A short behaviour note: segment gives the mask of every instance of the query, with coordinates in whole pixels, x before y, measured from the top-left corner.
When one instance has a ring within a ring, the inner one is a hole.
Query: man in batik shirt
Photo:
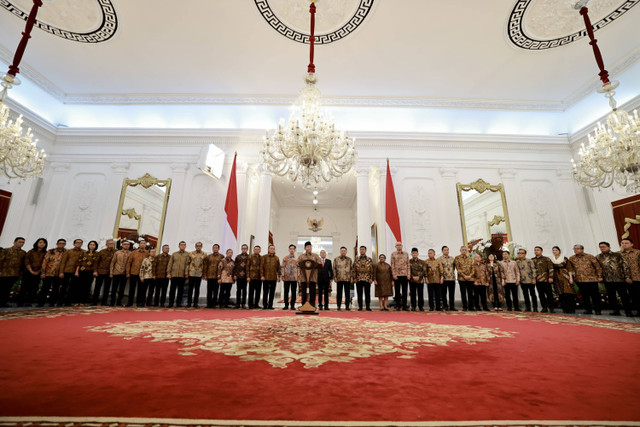
[[[169,308],[173,307],[174,301],[175,299],[176,307],[182,307],[182,303],[184,290],[184,285],[188,274],[187,270],[189,257],[189,254],[186,250],[186,242],[180,240],[179,245],[179,251],[174,252],[169,259],[168,269],[169,273],[168,277],[170,280],[169,302],[168,306]]]
[[[502,254],[502,259],[501,263],[504,269],[505,288],[505,298],[508,311],[516,310],[514,311],[521,311],[519,307],[517,286],[520,281],[520,270],[516,262],[511,260],[509,251],[505,250]]]
[[[161,247],[162,252],[156,256],[153,265],[153,278],[155,282],[156,292],[153,305],[156,306],[164,307],[169,281],[168,277],[169,273],[168,265],[171,258],[169,253],[170,249],[169,245],[166,244]]]
[[[346,310],[349,311],[350,301],[350,285],[353,266],[353,262],[350,257],[347,256],[347,250],[344,246],[340,248],[340,255],[334,259],[333,266],[333,273],[334,279],[337,285],[337,310],[341,311],[342,295],[344,293]]]
[[[152,306],[155,289],[155,284],[153,268],[153,264],[156,253],[155,249],[149,249],[147,258],[143,260],[140,269],[140,283],[139,292],[143,289],[142,297],[144,302],[142,306]]]
[[[134,304],[134,296],[139,282],[140,284],[136,299],[136,306],[143,306],[145,302],[146,290],[144,283],[140,283],[140,266],[141,268],[142,261],[148,257],[148,253],[146,241],[140,239],[138,249],[132,251],[127,260],[126,269],[126,276],[129,280],[129,295],[127,305],[128,308]]]
[[[634,249],[633,246],[633,242],[631,238],[625,238],[621,240],[621,254],[625,259],[629,265],[631,274],[632,283],[629,287],[629,290],[633,308],[637,311],[636,316],[640,316],[640,250]]]
[[[543,255],[543,248],[537,245],[534,249],[535,256],[532,259],[536,268],[536,287],[542,308],[541,312],[545,313],[549,312],[554,314],[554,299],[552,287],[554,270],[552,261],[547,257]]]
[[[13,247],[0,250],[0,307],[7,307],[11,289],[23,272],[26,253],[22,248],[26,240],[20,236],[14,239]]]
[[[280,279],[281,269],[279,257],[275,253],[275,245],[269,245],[267,255],[262,257],[261,262],[261,279],[263,283],[263,309],[268,310],[273,310],[273,302],[277,283]]]
[[[408,311],[407,298],[408,279],[410,274],[409,255],[408,253],[403,251],[403,245],[401,242],[397,242],[395,246],[397,251],[391,254],[391,263],[390,261],[394,283],[394,301],[396,310],[403,310]]]
[[[235,263],[232,257],[233,253],[233,249],[227,249],[225,258],[218,263],[218,275],[217,277],[221,287],[220,307],[228,307],[230,298],[231,289],[235,280]]]
[[[219,296],[223,292],[219,292],[220,288],[218,277],[218,264],[225,257],[219,251],[221,247],[217,244],[212,245],[212,254],[208,255],[205,260],[204,271],[204,277],[207,282],[206,308],[213,308],[217,306],[219,302]]]
[[[246,270],[249,284],[249,288],[248,303],[249,309],[258,309],[259,307],[260,295],[262,286],[261,275],[261,247],[256,245],[253,249],[253,253],[248,257]]]
[[[64,252],[60,264],[59,271],[60,285],[58,306],[69,305],[72,303],[77,302],[75,289],[79,288],[78,287],[77,283],[79,279],[75,275],[77,266],[79,265],[81,258],[87,253],[82,249],[83,239],[75,239],[73,243],[74,247],[70,250]]]
[[[187,270],[188,285],[187,308],[191,305],[195,308],[198,308],[199,297],[200,293],[201,282],[207,256],[206,252],[202,251],[203,244],[200,242],[195,243],[195,251],[193,251],[189,254]]]
[[[411,307],[412,311],[416,311],[418,307],[420,311],[424,311],[424,290],[425,268],[425,262],[419,259],[419,253],[417,248],[412,248],[411,253],[411,258],[409,262],[410,271],[409,284],[411,299]]]
[[[355,260],[352,269],[352,280],[356,285],[358,299],[359,309],[362,309],[362,295],[364,294],[367,310],[370,311],[370,294],[371,284],[373,281],[373,262],[371,258],[366,255],[366,247],[361,245],[359,249],[360,255]],[[349,310],[348,305],[346,310]]]
[[[602,275],[606,289],[610,307],[612,311],[611,315],[616,316],[620,315],[618,300],[617,296],[619,294],[626,316],[631,317],[631,303],[628,289],[632,282],[630,267],[625,258],[619,253],[612,252],[609,242],[599,242],[599,247],[601,251],[596,257],[602,268]]]
[[[435,310],[442,311],[441,302],[440,287],[443,283],[443,269],[441,261],[435,258],[435,249],[428,249],[428,259],[425,260],[425,277],[427,284],[428,295],[430,311],[434,311]]]
[[[66,241],[65,239],[57,239],[56,248],[48,250],[44,258],[41,271],[41,277],[43,280],[43,284],[38,297],[38,307],[42,307],[48,301],[50,306],[54,306],[58,300],[59,276],[59,266],[63,255],[65,251]]]
[[[111,288],[112,281],[110,277],[110,267],[111,261],[116,252],[115,246],[115,242],[112,238],[106,241],[106,248],[98,252],[98,256],[96,268],[93,273],[95,278],[95,284],[93,296],[93,305],[98,305],[100,294],[100,290],[103,289],[101,304],[106,306],[108,303],[108,299]]]
[[[114,305],[121,306],[127,282],[126,271],[127,262],[131,253],[130,250],[131,243],[126,240],[121,242],[121,250],[117,251],[112,258],[110,266],[110,277],[113,281],[112,288],[112,292],[110,305]],[[131,296],[131,300],[133,300],[133,296]]]
[[[304,305],[308,300],[311,305],[315,307],[316,287],[318,276],[318,270],[322,265],[322,259],[317,254],[312,252],[312,247],[311,242],[307,241],[305,244],[305,252],[298,257],[299,280],[302,292],[302,304]]]
[[[528,258],[527,257],[527,250],[523,248],[518,250],[518,257],[516,261],[519,271],[520,281],[515,284],[521,286],[525,302],[525,310],[529,311],[538,312],[538,307],[535,289],[535,285],[537,274],[536,267],[534,261]]]
[[[449,255],[450,250],[446,245],[441,248],[443,255],[438,258],[441,262],[443,269],[443,282],[441,286],[441,297],[444,310],[453,311],[457,311],[455,307],[455,271],[454,258]],[[448,292],[448,298],[446,297]]]
[[[281,272],[281,276],[284,283],[284,305],[283,310],[292,309],[290,310],[295,310],[295,306],[297,295],[298,269],[297,262],[297,257],[295,256],[296,246],[292,244],[288,246],[289,254],[282,259]],[[291,296],[289,300],[289,293],[291,293]]]
[[[248,245],[244,244],[241,247],[241,254],[237,255],[234,262],[235,266],[234,274],[236,277],[236,300],[235,309],[243,308],[244,310],[247,298],[247,274],[246,269],[249,256],[248,253]]]
[[[454,258],[454,265],[457,272],[463,308],[463,311],[474,311],[474,301],[475,297],[474,286],[471,276],[473,269],[473,259],[468,254],[468,249],[465,245],[460,248],[460,254]]]
[[[573,269],[573,277],[569,280],[572,285],[574,281],[577,283],[581,293],[585,309],[585,314],[592,314],[592,306],[596,315],[601,315],[600,304],[601,297],[598,286],[598,282],[602,281],[602,269],[599,262],[593,255],[585,253],[583,245],[579,244],[573,246],[574,251],[574,255],[569,258],[569,262]]]

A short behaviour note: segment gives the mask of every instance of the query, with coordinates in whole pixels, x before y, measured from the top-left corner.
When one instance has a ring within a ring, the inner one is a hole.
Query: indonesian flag
[[[389,165],[389,161],[387,158],[386,187],[385,214],[386,222],[385,232],[387,253],[387,260],[389,261],[391,253],[395,250],[395,244],[402,241],[401,234],[400,222],[392,178]]]
[[[237,252],[238,216],[238,203],[237,192],[236,169],[236,161],[237,153],[235,153],[230,175],[229,182],[224,209],[224,218],[222,234],[221,252],[225,254],[227,249],[232,249],[235,255]]]

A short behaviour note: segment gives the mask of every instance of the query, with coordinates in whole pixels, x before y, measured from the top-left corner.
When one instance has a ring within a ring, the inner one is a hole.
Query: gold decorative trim
[[[116,218],[113,234],[114,239],[118,237],[118,233],[121,217],[125,214],[124,203],[127,187],[134,187],[139,185],[146,189],[147,189],[155,185],[159,187],[166,187],[165,198],[164,198],[159,230],[157,238],[158,238],[157,245],[161,247],[165,221],[172,180],[170,178],[163,180],[154,177],[148,173],[144,173],[146,174],[136,179],[124,178]],[[139,231],[140,224],[139,223],[138,230]],[[135,218],[139,220],[141,218]]]
[[[507,229],[507,240],[512,241],[513,240],[508,213],[505,193],[503,184],[492,185],[480,178],[479,179],[469,184],[463,184],[459,182],[456,185],[460,214],[464,244],[466,247],[468,244],[468,238],[466,230],[466,222],[463,205],[462,196],[462,192],[474,190],[481,194],[487,191],[494,192],[500,192],[503,210],[503,217],[495,216],[491,222],[495,221],[498,218],[503,218]],[[503,221],[500,221],[491,225],[496,225]]]
[[[640,215],[636,215],[636,219],[630,218],[625,218],[624,233],[621,237],[622,239],[626,239],[630,236],[630,232],[629,230],[632,224],[635,225],[640,225]]]

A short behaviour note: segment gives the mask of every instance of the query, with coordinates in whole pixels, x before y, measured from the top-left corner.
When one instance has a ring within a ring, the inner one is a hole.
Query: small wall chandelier
[[[586,6],[589,0],[581,0],[574,6],[583,17],[594,55],[600,71],[599,76],[604,86],[597,91],[609,99],[609,104],[613,110],[606,118],[606,125],[598,124],[593,133],[588,135],[588,145],[583,143],[579,151],[580,158],[577,164],[572,158],[573,177],[581,186],[596,188],[606,188],[611,186],[614,182],[623,187],[630,193],[640,193],[640,121],[636,110],[632,116],[624,110],[617,108],[617,104],[614,98],[615,90],[619,85],[619,81],[610,81],[608,72],[605,68],[601,53],[594,35]]]
[[[4,103],[8,90],[20,84],[20,80],[15,76],[20,72],[18,67],[23,55],[33,27],[35,22],[38,9],[42,4],[42,0],[34,0],[32,8],[19,44],[14,57],[13,62],[8,71],[1,79],[0,84],[3,88],[0,92],[0,170],[7,178],[26,178],[40,176],[44,169],[44,160],[46,156],[43,150],[38,151],[37,146],[38,141],[33,139],[33,135],[30,128],[23,135],[23,120],[21,115],[14,121],[9,119],[10,109]]]
[[[327,117],[321,109],[321,92],[315,87],[316,80],[314,58],[315,0],[312,0],[310,6],[310,61],[305,79],[306,86],[301,90],[287,125],[281,120],[276,130],[266,135],[263,142],[262,158],[269,171],[280,176],[286,176],[293,182],[300,182],[306,189],[315,189],[322,188],[334,178],[340,177],[351,170],[355,158],[354,139],[348,137],[346,132],[337,130],[331,118]]]

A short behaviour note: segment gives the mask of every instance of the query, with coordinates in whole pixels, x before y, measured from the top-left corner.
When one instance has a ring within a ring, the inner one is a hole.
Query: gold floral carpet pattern
[[[366,320],[359,318],[315,318],[285,317],[254,317],[228,320],[214,319],[205,320],[195,319],[180,319],[164,321],[137,321],[86,327],[90,332],[107,333],[126,339],[144,338],[156,343],[178,343],[180,355],[191,356],[207,351],[238,357],[245,361],[265,361],[274,367],[283,368],[297,360],[307,368],[316,368],[327,362],[351,362],[357,359],[392,353],[398,354],[398,358],[413,358],[418,347],[443,346],[457,342],[471,345],[489,340],[514,337],[513,333],[497,329],[474,326]]]

